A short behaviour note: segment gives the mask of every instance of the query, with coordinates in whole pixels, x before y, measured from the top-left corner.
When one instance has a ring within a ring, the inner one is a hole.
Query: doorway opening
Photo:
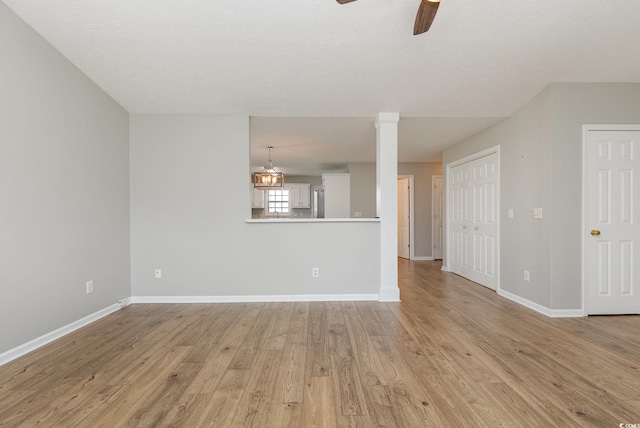
[[[411,260],[414,259],[414,250],[413,246],[414,238],[414,217],[413,212],[414,208],[413,179],[413,175],[408,176],[398,176],[397,182],[398,190],[398,199],[397,203],[398,207],[398,257]]]

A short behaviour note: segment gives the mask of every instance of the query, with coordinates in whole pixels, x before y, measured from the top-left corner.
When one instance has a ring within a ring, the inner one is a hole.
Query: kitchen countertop
[[[247,219],[245,223],[262,223],[260,224],[269,223],[335,223],[358,222],[380,222],[380,218],[266,218],[261,218],[259,219]]]

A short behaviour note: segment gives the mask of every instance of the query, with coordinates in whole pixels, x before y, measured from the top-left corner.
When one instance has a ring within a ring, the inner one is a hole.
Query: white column
[[[399,113],[379,113],[376,120],[377,152],[377,196],[376,200],[377,208],[377,215],[380,220],[380,282],[379,301],[388,302],[396,302],[401,300],[398,286],[397,249],[397,156]]]

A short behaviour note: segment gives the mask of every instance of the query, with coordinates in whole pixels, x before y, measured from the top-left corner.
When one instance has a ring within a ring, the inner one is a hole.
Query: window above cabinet
[[[263,217],[282,217],[302,215],[299,211],[298,215],[292,211],[295,209],[309,209],[311,206],[310,194],[311,188],[311,183],[286,183],[284,189],[262,190],[258,190],[251,187],[251,207],[255,210],[261,210],[259,216],[254,212],[253,218]]]
[[[291,212],[290,190],[285,185],[285,189],[277,189],[264,191],[265,195],[265,214],[268,216],[289,216]]]

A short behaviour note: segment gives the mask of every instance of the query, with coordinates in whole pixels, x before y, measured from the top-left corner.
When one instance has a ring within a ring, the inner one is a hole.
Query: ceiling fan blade
[[[340,4],[345,4],[356,0],[338,0],[336,1]]]
[[[414,26],[414,35],[421,34],[428,31],[434,19],[439,6],[440,2],[435,2],[427,0],[422,0],[417,14],[416,19]]]

